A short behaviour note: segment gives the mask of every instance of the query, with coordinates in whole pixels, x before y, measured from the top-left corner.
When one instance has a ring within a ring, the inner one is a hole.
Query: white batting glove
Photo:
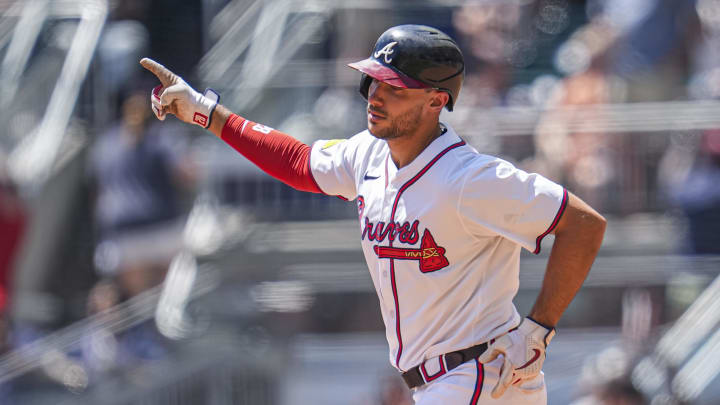
[[[549,329],[526,317],[517,328],[491,342],[487,349],[477,360],[482,363],[488,363],[496,359],[499,355],[503,355],[503,361],[498,382],[491,392],[491,396],[496,399],[502,396],[511,384],[520,384],[524,381],[537,377],[541,372],[547,346],[556,333],[554,328]]]
[[[204,128],[209,128],[212,114],[219,100],[219,95],[211,89],[207,89],[204,95],[196,91],[181,78],[160,64],[148,58],[144,58],[140,62],[142,66],[154,73],[161,82],[160,86],[155,87],[151,93],[151,101],[152,109],[158,119],[164,120],[168,113],[173,114],[181,121],[198,125]]]

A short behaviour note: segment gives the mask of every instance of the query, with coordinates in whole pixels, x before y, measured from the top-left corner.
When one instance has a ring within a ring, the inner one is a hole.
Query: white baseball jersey
[[[506,332],[521,322],[512,301],[518,289],[520,246],[536,253],[540,251],[540,241],[555,227],[567,202],[567,192],[560,186],[537,174],[529,174],[498,158],[481,154],[461,140],[453,129],[446,125],[447,131],[435,140],[410,164],[398,170],[392,160],[387,143],[374,137],[366,130],[347,140],[318,141],[313,144],[310,159],[311,171],[320,189],[327,194],[357,201],[363,251],[378,295],[390,350],[390,363],[403,372],[430,358],[485,342]]]

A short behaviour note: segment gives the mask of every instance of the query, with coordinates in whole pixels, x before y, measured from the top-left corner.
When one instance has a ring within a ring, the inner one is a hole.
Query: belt
[[[432,375],[428,375],[425,366],[426,361],[401,374],[403,379],[409,388],[414,388],[425,384],[443,375],[467,361],[479,357],[487,349],[488,345],[486,342],[472,347],[457,351],[444,354],[436,357],[440,367],[439,371]]]

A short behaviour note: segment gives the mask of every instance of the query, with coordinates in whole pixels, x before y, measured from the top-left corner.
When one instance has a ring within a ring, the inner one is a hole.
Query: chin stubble
[[[399,138],[414,133],[420,125],[422,113],[422,105],[417,105],[401,115],[391,120],[389,127],[369,131],[375,138],[386,140]]]

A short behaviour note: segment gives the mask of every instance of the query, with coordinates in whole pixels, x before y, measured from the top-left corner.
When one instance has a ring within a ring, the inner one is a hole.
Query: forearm
[[[228,144],[261,169],[273,177],[299,190],[317,193],[322,192],[314,181],[309,165],[310,153],[310,147],[286,134],[264,126],[260,126],[234,114],[222,105],[218,105],[215,109],[208,130]]]
[[[554,244],[548,262],[542,287],[534,306],[529,315],[533,319],[542,324],[549,326],[555,326],[566,309],[581,287],[588,274],[601,245],[605,229],[606,222],[601,216],[576,197],[572,196],[573,203],[565,214],[563,227],[556,232]]]

